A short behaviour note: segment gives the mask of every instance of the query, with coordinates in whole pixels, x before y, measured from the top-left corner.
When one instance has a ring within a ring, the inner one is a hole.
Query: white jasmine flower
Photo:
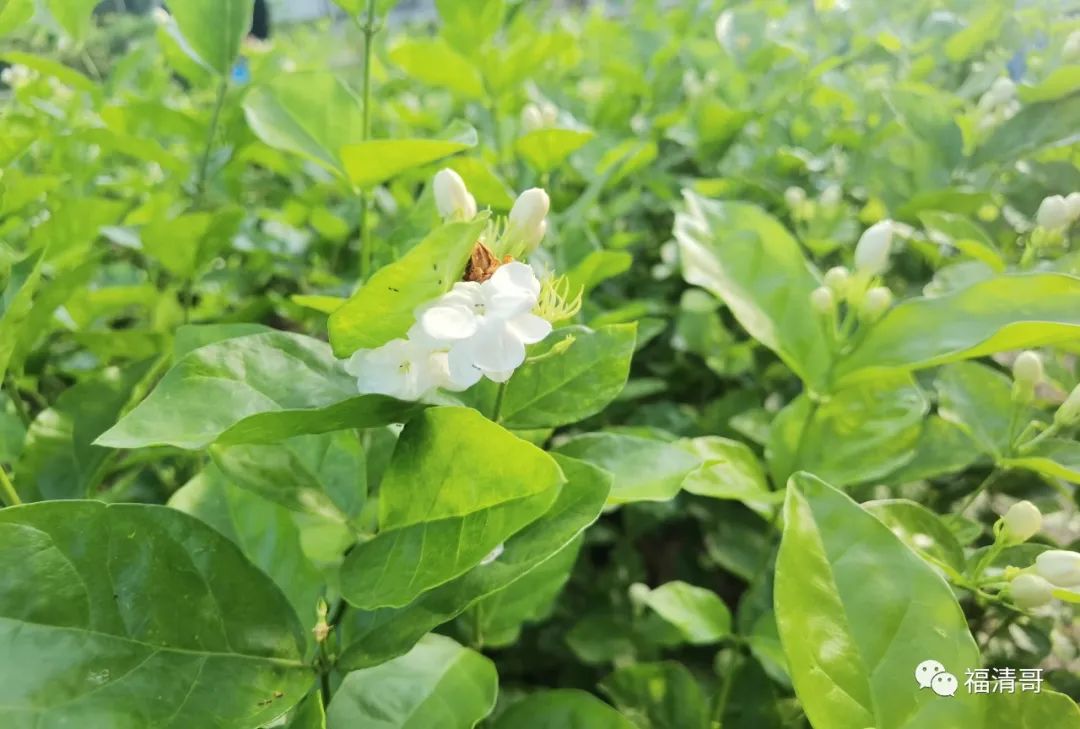
[[[550,198],[542,188],[532,188],[522,193],[515,202],[509,215],[506,237],[513,247],[510,254],[519,257],[534,250],[544,237],[547,227],[546,217],[550,208]]]
[[[1041,201],[1036,214],[1036,222],[1040,227],[1052,230],[1066,227],[1070,222],[1069,205],[1063,195],[1051,195]]]
[[[1003,517],[1004,528],[1011,541],[1016,543],[1025,542],[1037,533],[1042,528],[1042,515],[1038,508],[1029,501],[1023,500],[1012,505]]]
[[[1054,585],[1061,587],[1070,587],[1080,585],[1080,553],[1063,550],[1049,550],[1037,555],[1035,569],[1041,577]]]
[[[863,233],[857,244],[854,256],[855,266],[857,271],[867,276],[875,276],[884,272],[888,267],[894,229],[894,224],[892,220],[886,219],[874,224]]]
[[[448,369],[450,381],[459,388],[471,386],[483,376],[502,383],[524,362],[526,345],[542,341],[553,329],[549,322],[532,313],[538,302],[541,286],[531,267],[519,262],[512,262],[499,267],[492,277],[483,283],[460,282],[447,294],[419,314],[417,334],[448,347]]]
[[[474,196],[468,192],[466,185],[458,173],[448,168],[444,168],[435,175],[433,182],[434,194],[437,208],[441,217],[448,220],[471,220],[477,213],[477,206]]]
[[[422,343],[408,339],[395,339],[375,349],[357,350],[345,364],[346,371],[357,378],[359,392],[366,394],[382,394],[402,400],[413,401],[420,399],[444,381],[439,354]]]

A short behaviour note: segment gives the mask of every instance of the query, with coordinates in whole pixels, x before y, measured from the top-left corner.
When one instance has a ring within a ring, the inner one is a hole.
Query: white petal
[[[485,372],[498,372],[517,369],[525,360],[525,344],[507,328],[501,325],[482,328],[471,341],[474,349],[473,356],[473,364]]]
[[[477,317],[471,309],[458,305],[439,305],[428,309],[421,314],[419,320],[421,328],[425,334],[435,340],[454,341],[467,338],[475,334],[478,326]]]
[[[541,341],[551,333],[552,329],[551,323],[540,317],[530,313],[526,313],[516,317],[507,324],[511,332],[526,344],[533,344]]]
[[[485,376],[492,381],[498,383],[503,383],[509,380],[515,370],[508,370],[506,371],[490,371],[485,373]]]
[[[538,296],[540,291],[540,283],[531,267],[523,262],[513,261],[499,267],[488,282],[493,288],[501,292],[514,293],[522,291],[534,296]]]
[[[461,391],[467,389],[479,381],[483,374],[481,370],[474,365],[473,358],[473,348],[471,340],[460,343],[451,349],[447,358],[447,373],[450,384],[445,388],[454,391]]]

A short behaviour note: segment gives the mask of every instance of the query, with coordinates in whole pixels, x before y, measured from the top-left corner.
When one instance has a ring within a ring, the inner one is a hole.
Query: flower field
[[[389,0],[340,0],[324,19],[286,26],[259,0],[0,0],[0,729],[1080,729],[1080,7],[1062,1],[641,0],[592,4],[551,0],[434,0],[427,15]]]

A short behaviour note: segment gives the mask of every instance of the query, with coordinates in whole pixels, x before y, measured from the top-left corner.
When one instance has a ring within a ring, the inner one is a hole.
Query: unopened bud
[[[447,220],[471,220],[477,213],[475,198],[469,192],[464,182],[458,173],[448,168],[444,168],[435,175],[433,183],[436,206],[441,217]]]
[[[871,288],[866,294],[860,306],[860,312],[864,319],[871,321],[875,321],[881,317],[891,306],[893,301],[893,296],[891,290],[886,287],[880,286]]]
[[[796,210],[806,201],[807,195],[803,188],[796,186],[791,186],[786,189],[784,193],[785,204],[792,210]]]
[[[1014,578],[1009,585],[1009,591],[1015,604],[1022,609],[1033,609],[1048,604],[1053,598],[1053,586],[1043,578],[1029,573],[1023,573]]]
[[[823,286],[817,288],[810,293],[810,302],[812,307],[817,313],[825,315],[833,312],[836,305],[835,295],[830,288]]]
[[[1011,506],[1003,517],[1005,535],[1011,543],[1019,543],[1027,541],[1041,529],[1042,523],[1042,515],[1038,508],[1029,501],[1024,500],[1016,503]]]
[[[820,197],[821,204],[827,207],[833,207],[839,204],[842,198],[842,189],[837,185],[833,184],[828,186],[822,193]]]
[[[1078,219],[1080,219],[1080,192],[1073,192],[1065,197],[1066,210],[1070,223],[1074,222]]]
[[[532,188],[522,193],[515,202],[509,214],[508,234],[521,244],[524,249],[522,254],[534,251],[545,235],[547,227],[546,217],[550,208],[550,200],[548,195],[542,188]]]
[[[1070,223],[1069,208],[1064,197],[1060,195],[1051,195],[1042,200],[1036,213],[1036,222],[1040,227],[1052,230],[1063,228]]]
[[[529,132],[541,129],[545,126],[543,114],[537,104],[529,103],[522,109],[521,118],[521,124],[524,131]]]
[[[1063,404],[1059,407],[1054,416],[1054,423],[1059,427],[1070,427],[1080,423],[1080,385],[1077,385],[1071,392]]]
[[[850,279],[850,272],[845,266],[838,266],[829,269],[824,276],[824,282],[833,292],[842,297],[845,293]]]
[[[875,276],[884,272],[888,267],[894,229],[893,221],[886,219],[874,224],[863,233],[857,244],[854,256],[855,266],[858,272],[867,276]]]
[[[1027,350],[1019,354],[1014,362],[1012,370],[1014,379],[1017,383],[1032,387],[1040,383],[1043,378],[1043,368],[1042,361],[1039,355],[1033,351]]]
[[[1071,587],[1080,585],[1080,553],[1063,550],[1049,550],[1037,555],[1035,566],[1036,572],[1043,578],[1054,585],[1061,587]]]

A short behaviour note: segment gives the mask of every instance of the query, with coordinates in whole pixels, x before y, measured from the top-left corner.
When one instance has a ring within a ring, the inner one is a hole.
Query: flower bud
[[[992,84],[989,91],[993,100],[998,104],[1004,103],[1010,100],[1015,96],[1016,90],[1016,85],[1009,77],[998,77]]]
[[[543,114],[537,104],[529,103],[522,109],[521,116],[521,124],[524,131],[529,132],[541,129],[545,126]]]
[[[1052,195],[1043,199],[1036,213],[1036,222],[1040,227],[1052,230],[1063,228],[1070,223],[1069,208],[1064,197],[1060,195]]]
[[[1080,192],[1073,192],[1065,197],[1066,210],[1070,223],[1080,219]]]
[[[1063,46],[1062,53],[1063,60],[1070,61],[1080,59],[1080,30],[1076,30],[1071,33],[1067,37]]]
[[[893,301],[893,296],[890,289],[883,286],[871,288],[866,294],[860,306],[860,312],[865,319],[874,321],[881,317],[891,306]]]
[[[820,196],[821,204],[827,207],[833,207],[839,204],[842,198],[842,190],[838,185],[832,184],[825,189]]]
[[[790,186],[785,190],[784,195],[785,202],[789,209],[793,210],[797,209],[806,201],[807,197],[805,190],[797,186]]]
[[[1022,609],[1031,609],[1040,607],[1050,602],[1053,597],[1053,586],[1041,577],[1027,573],[1022,573],[1012,580],[1009,586],[1009,591],[1015,604]]]
[[[1019,354],[1014,362],[1012,370],[1014,380],[1027,386],[1033,386],[1039,384],[1043,378],[1043,366],[1040,356],[1034,351],[1027,350]]]
[[[1077,385],[1071,392],[1064,402],[1055,413],[1054,418],[1054,423],[1059,427],[1070,427],[1080,423],[1080,385]]]
[[[835,296],[832,290],[827,287],[823,286],[817,288],[810,293],[810,302],[812,307],[817,313],[825,315],[830,314],[834,311],[836,304]]]
[[[1042,515],[1038,508],[1029,501],[1023,500],[1012,505],[1004,515],[1003,520],[1005,533],[1010,542],[1015,543],[1025,542],[1033,536],[1042,528]]]
[[[845,266],[838,266],[829,269],[824,276],[824,283],[838,295],[842,296],[846,290],[850,279],[850,272]]]
[[[1071,587],[1080,585],[1080,553],[1063,550],[1049,550],[1037,555],[1035,566],[1036,572],[1047,581],[1059,587]]]
[[[478,213],[475,199],[468,191],[464,182],[458,173],[448,168],[444,168],[435,175],[433,183],[436,206],[441,217],[448,220],[470,220]]]
[[[886,219],[874,224],[863,233],[857,244],[854,256],[856,270],[860,273],[869,276],[875,276],[883,272],[888,268],[894,227],[893,221]]]
[[[509,214],[508,234],[520,241],[524,248],[524,253],[530,252],[536,248],[546,233],[547,224],[545,219],[550,207],[550,200],[548,194],[541,188],[532,188],[522,193],[515,202]]]

